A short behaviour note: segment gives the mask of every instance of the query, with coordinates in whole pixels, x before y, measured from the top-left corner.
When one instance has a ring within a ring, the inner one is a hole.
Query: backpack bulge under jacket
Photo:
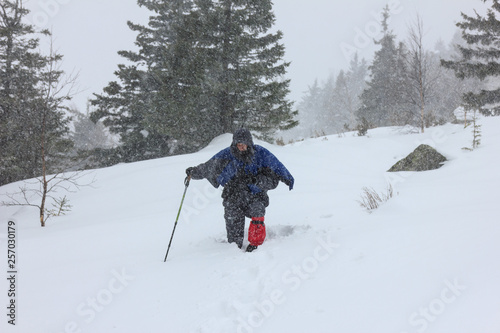
[[[215,155],[207,162],[199,165],[193,169],[191,175],[193,179],[201,179],[205,178],[215,187],[223,186],[224,188],[222,196],[225,200],[246,191],[251,193],[268,201],[267,191],[276,188],[280,180],[292,190],[294,183],[294,178],[282,163],[268,150],[262,146],[250,144],[246,152],[239,152],[236,147],[236,139],[231,146],[221,151]]]

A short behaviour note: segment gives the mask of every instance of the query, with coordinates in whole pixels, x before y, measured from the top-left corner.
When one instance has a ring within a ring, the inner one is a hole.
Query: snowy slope
[[[271,203],[266,215],[268,239],[255,253],[244,253],[233,244],[226,244],[220,192],[204,181],[191,181],[167,263],[163,260],[183,192],[184,169],[205,161],[230,143],[230,135],[221,136],[199,153],[129,164],[96,170],[87,177],[95,177],[96,183],[68,196],[74,208],[68,215],[51,219],[45,229],[38,226],[36,208],[2,207],[0,211],[1,271],[7,274],[6,240],[8,220],[16,222],[17,244],[16,326],[7,324],[8,280],[0,281],[1,332],[51,333],[70,332],[243,332],[286,332],[395,333],[412,332],[495,333],[500,332],[500,263],[498,259],[500,232],[498,200],[500,152],[500,118],[485,118],[483,122],[482,146],[473,152],[463,151],[461,147],[470,146],[471,130],[452,124],[426,130],[424,134],[404,134],[390,127],[369,131],[369,137],[357,137],[352,134],[313,139],[281,147],[260,143],[276,154],[296,178],[296,187],[290,192],[283,184],[270,193]],[[450,160],[442,168],[429,172],[388,174],[385,170],[421,143],[432,144]],[[383,193],[389,181],[395,189],[396,196],[369,215],[358,204],[364,185]],[[18,183],[0,187],[0,194],[15,190]]]

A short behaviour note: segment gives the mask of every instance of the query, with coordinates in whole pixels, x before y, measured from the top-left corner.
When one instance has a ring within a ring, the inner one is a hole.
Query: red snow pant
[[[266,235],[266,231],[264,221],[264,217],[253,217],[249,227],[248,238],[250,245],[257,246],[262,245],[265,239]]]

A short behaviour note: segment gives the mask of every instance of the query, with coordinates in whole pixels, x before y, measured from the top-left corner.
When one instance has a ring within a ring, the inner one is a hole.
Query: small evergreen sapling
[[[473,126],[473,130],[472,132],[473,134],[472,149],[476,149],[479,145],[481,141],[480,139],[481,137],[481,125],[478,123],[477,112],[478,111],[474,110],[472,121]]]

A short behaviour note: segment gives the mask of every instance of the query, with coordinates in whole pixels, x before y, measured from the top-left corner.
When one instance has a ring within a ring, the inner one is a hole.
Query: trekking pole
[[[184,182],[185,186],[184,192],[182,198],[178,213],[176,218],[173,230],[168,247],[165,257],[164,261],[165,263],[169,252],[169,250],[171,245],[175,230],[180,214],[183,203],[186,193],[191,177],[192,176],[187,176]]]

